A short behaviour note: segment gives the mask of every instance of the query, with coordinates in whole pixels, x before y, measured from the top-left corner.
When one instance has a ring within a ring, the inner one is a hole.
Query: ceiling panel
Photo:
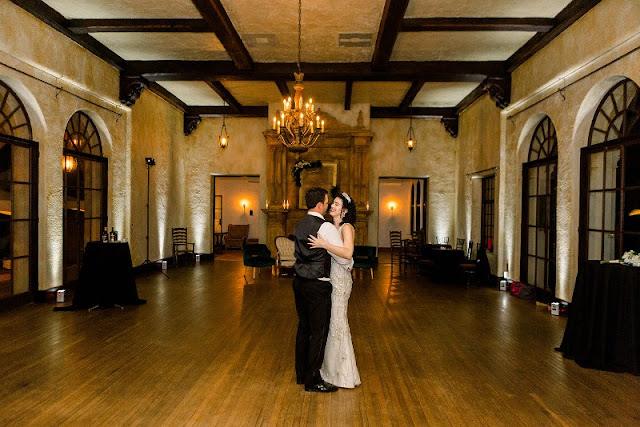
[[[47,4],[68,19],[111,19],[122,18],[131,19],[154,18],[202,18],[191,0],[42,0]]]
[[[223,84],[226,88],[240,104],[248,106],[268,105],[270,103],[281,102],[282,98],[279,90],[274,82],[260,81],[224,81]]]
[[[381,107],[388,107],[397,106],[401,103],[412,84],[408,82],[354,82],[352,90],[352,104],[365,103]]]
[[[506,60],[531,38],[536,33],[530,32],[505,32],[486,31],[482,32],[433,32],[399,33],[391,58],[392,61],[475,61]]]
[[[95,33],[91,35],[125,60],[228,60],[229,56],[216,36],[212,33]]]
[[[223,106],[224,102],[213,89],[204,82],[192,81],[158,81],[157,83],[169,91],[183,102],[189,106]]]
[[[372,55],[385,0],[350,0],[348,5],[339,0],[320,1],[302,1],[302,41],[301,52],[302,62],[331,62],[370,61]],[[297,2],[289,0],[274,0],[267,2],[257,2],[253,0],[222,0],[223,5],[255,62],[295,62],[297,58],[298,6]],[[341,33],[371,34],[371,42],[369,46],[344,47],[339,45],[339,38]],[[272,38],[275,34],[275,46],[265,46],[250,42],[257,35],[265,35]],[[347,7],[358,13],[340,13]]]
[[[425,83],[415,98],[413,104],[414,107],[455,107],[470,93],[478,86],[478,83],[472,82],[456,82],[452,83]]]
[[[572,0],[484,0],[480,2],[476,0],[410,0],[405,14],[405,18],[452,17],[499,17],[510,18],[527,17],[554,18]]]

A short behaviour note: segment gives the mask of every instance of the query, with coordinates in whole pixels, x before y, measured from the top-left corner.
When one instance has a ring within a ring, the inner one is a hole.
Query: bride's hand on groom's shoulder
[[[326,248],[325,243],[326,245],[326,239],[325,241],[319,233],[318,236],[309,235],[308,239],[309,243],[310,248]]]

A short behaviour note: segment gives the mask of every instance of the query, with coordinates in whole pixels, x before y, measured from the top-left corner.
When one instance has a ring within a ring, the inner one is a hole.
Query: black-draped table
[[[625,371],[640,375],[640,268],[627,266],[620,264],[602,264],[598,261],[588,261],[580,264],[563,340],[559,350],[564,353],[564,357],[575,360],[580,366],[597,369],[620,372]]]
[[[128,243],[113,243],[89,242],[86,246],[78,282],[74,294],[72,307],[57,307],[58,310],[86,309],[98,306],[105,307],[120,305],[144,304],[146,301],[138,298],[137,289],[134,276],[130,250]]]

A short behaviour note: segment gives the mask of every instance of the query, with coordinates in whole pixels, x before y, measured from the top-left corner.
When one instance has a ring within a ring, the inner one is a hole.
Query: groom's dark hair
[[[305,195],[305,201],[308,209],[313,209],[319,202],[323,204],[325,196],[329,193],[326,189],[319,187],[313,187],[308,190]]]

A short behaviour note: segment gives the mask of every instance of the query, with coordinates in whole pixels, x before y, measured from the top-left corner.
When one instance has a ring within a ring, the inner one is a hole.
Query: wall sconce
[[[246,207],[248,206],[249,202],[247,199],[243,199],[241,200],[240,201],[240,205],[241,205],[243,209],[243,213],[246,214]]]
[[[393,216],[394,210],[397,210],[397,206],[396,202],[390,202],[389,201],[388,206],[391,211],[391,215]]]
[[[73,156],[65,156],[67,155],[63,156],[63,170],[68,173],[73,172],[77,167],[77,160],[78,159]]]

